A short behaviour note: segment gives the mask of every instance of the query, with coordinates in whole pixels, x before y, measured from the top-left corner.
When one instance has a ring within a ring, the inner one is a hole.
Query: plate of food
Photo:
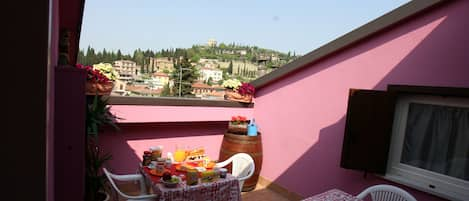
[[[157,171],[156,169],[150,169],[149,172],[149,174],[154,176],[158,176],[160,177],[164,175],[164,173],[169,172],[169,170],[165,170],[162,172]]]
[[[178,171],[182,172],[186,172],[186,171],[191,169],[195,169],[195,165],[194,167],[193,165],[184,163],[185,164],[179,164],[175,166],[175,169]]]
[[[178,176],[172,175],[169,172],[165,172],[160,180],[163,185],[168,188],[173,188],[177,187],[181,180]]]

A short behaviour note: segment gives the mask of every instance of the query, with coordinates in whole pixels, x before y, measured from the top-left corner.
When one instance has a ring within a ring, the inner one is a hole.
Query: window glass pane
[[[469,108],[436,105],[416,103],[410,103],[409,106],[405,136],[401,159],[401,163],[428,170],[442,174],[469,181]]]

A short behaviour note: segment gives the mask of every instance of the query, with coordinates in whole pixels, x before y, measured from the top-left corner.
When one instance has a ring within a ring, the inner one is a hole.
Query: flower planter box
[[[86,95],[109,95],[111,92],[114,86],[114,83],[110,82],[106,83],[100,83],[88,81],[86,83]]]
[[[225,100],[238,101],[236,102],[251,103],[252,101],[252,95],[242,95],[232,90],[225,90]]]
[[[228,126],[228,132],[235,134],[239,134],[246,135],[247,133],[247,123],[243,124],[233,124],[230,122]]]

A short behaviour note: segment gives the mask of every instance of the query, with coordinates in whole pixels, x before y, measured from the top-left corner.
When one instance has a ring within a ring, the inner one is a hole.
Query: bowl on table
[[[173,175],[170,180],[165,181],[165,179],[164,181],[162,177],[161,180],[160,180],[163,185],[168,188],[174,188],[178,186],[178,185],[181,181],[181,179],[177,176],[175,176]]]

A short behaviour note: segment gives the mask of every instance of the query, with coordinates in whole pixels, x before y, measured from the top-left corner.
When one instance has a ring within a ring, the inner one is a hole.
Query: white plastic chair
[[[232,170],[231,174],[236,177],[239,181],[239,187],[241,192],[241,190],[245,180],[249,179],[253,174],[255,170],[255,165],[254,161],[251,156],[245,153],[237,153],[226,160],[222,162],[217,163],[214,167],[224,167],[231,163],[232,163]]]
[[[356,196],[358,197],[358,198],[363,200],[368,194],[371,194],[371,197],[373,201],[417,201],[411,194],[404,190],[395,186],[390,185],[380,184],[381,185],[376,185],[369,187]]]
[[[103,168],[103,171],[108,179],[112,187],[116,190],[119,195],[127,199],[127,201],[150,201],[155,200],[156,196],[158,195],[152,194],[148,194],[143,176],[140,174],[117,175],[111,173],[105,168]],[[140,187],[140,195],[136,196],[130,195],[128,195],[124,193],[119,189],[114,181],[114,180],[123,181],[139,181]]]

